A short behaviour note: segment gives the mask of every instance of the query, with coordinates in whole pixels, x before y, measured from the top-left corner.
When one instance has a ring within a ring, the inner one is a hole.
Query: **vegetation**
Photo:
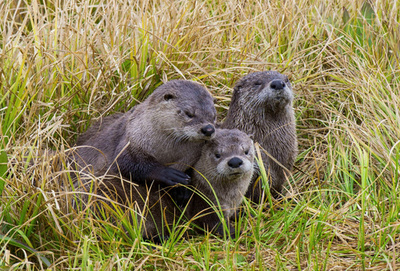
[[[399,30],[400,8],[395,1],[367,1],[355,0],[264,1],[212,0],[205,1],[119,0],[5,0],[0,3],[0,108],[1,128],[0,151],[0,268],[31,270],[53,269],[112,270],[151,270],[162,269],[185,270],[269,270],[396,270],[400,268],[400,182],[400,34]],[[246,213],[240,226],[242,233],[235,241],[207,234],[181,238],[180,230],[162,245],[151,245],[113,226],[73,211],[66,201],[74,192],[58,182],[50,168],[48,158],[34,165],[27,162],[45,150],[54,150],[61,153],[73,146],[76,135],[84,131],[92,120],[115,112],[126,111],[144,98],[161,83],[173,79],[188,79],[204,83],[216,99],[216,105],[222,119],[229,104],[233,83],[248,72],[272,69],[289,75],[296,93],[295,107],[300,151],[295,169],[286,187],[286,197],[267,208],[246,205]]]

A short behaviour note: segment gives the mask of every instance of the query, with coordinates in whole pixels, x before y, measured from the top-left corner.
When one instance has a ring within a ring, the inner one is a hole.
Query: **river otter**
[[[231,129],[236,128],[253,136],[253,140],[258,143],[266,150],[269,155],[262,154],[265,169],[269,179],[271,195],[275,197],[279,197],[283,185],[293,166],[297,153],[297,143],[294,111],[292,107],[293,95],[291,85],[287,77],[275,71],[262,71],[248,74],[235,85],[231,102],[227,116],[221,127]],[[262,191],[261,181],[257,181],[259,174],[255,174],[252,183],[246,196],[255,202],[260,203],[263,190]]]
[[[190,177],[183,172],[195,163],[198,159],[200,151],[205,141],[212,138],[215,130],[216,112],[211,94],[202,86],[194,82],[182,80],[173,80],[158,87],[145,101],[126,113],[119,113],[107,117],[91,127],[77,139],[76,148],[74,156],[80,167],[88,167],[95,173],[102,173],[120,174],[127,179],[140,183],[146,180],[158,182],[165,185],[174,185],[178,183],[186,184]]]
[[[184,214],[187,219],[192,220],[204,230],[213,230],[222,236],[223,228],[219,217],[215,211],[221,209],[226,220],[233,216],[241,203],[251,181],[254,168],[254,152],[253,141],[244,133],[238,130],[217,129],[215,137],[207,142],[203,148],[198,162],[194,165],[195,171],[192,177],[193,195],[189,201]],[[178,222],[183,212],[175,204],[168,191],[170,187],[160,189],[155,186],[150,187],[136,186],[130,182],[119,178],[104,179],[99,185],[97,194],[113,200],[122,206],[130,206],[130,210],[134,209],[138,222],[145,222],[142,232],[144,238],[150,239],[167,238],[169,227]],[[235,234],[234,228],[230,227],[230,236]]]
[[[201,156],[199,160],[194,166],[195,170],[191,183],[199,193],[194,193],[186,212],[187,217],[191,218],[195,217],[194,222],[202,228],[210,230],[214,230],[221,235],[223,234],[223,228],[219,218],[215,211],[213,210],[213,206],[220,206],[226,221],[233,216],[240,205],[252,179],[254,168],[254,148],[252,139],[246,134],[236,129],[217,129],[217,135],[203,147]],[[231,237],[235,233],[234,228],[230,228],[230,233]],[[211,201],[211,207],[208,201]]]

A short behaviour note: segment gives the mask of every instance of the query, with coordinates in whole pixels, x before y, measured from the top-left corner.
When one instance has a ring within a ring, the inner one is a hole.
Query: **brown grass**
[[[33,0],[15,1],[7,0],[0,3],[0,106],[2,154],[0,163],[8,163],[8,173],[3,175],[2,202],[0,206],[0,267],[15,269],[44,269],[43,254],[51,261],[53,269],[71,268],[100,270],[161,269],[186,270],[246,269],[321,270],[395,270],[399,268],[399,223],[400,203],[398,199],[400,167],[399,33],[398,28],[400,10],[395,1],[235,1],[175,1]],[[61,206],[66,195],[45,163],[32,167],[22,162],[23,156],[38,156],[40,150],[51,149],[62,153],[73,145],[77,134],[85,130],[93,119],[116,112],[128,110],[163,82],[178,78],[198,81],[206,86],[216,98],[216,105],[222,119],[228,107],[234,82],[249,72],[272,69],[289,75],[296,93],[295,107],[300,151],[293,177],[287,187],[287,198],[268,211],[248,207],[254,216],[245,216],[242,236],[236,241],[225,241],[212,236],[198,236],[189,240],[174,239],[154,250],[139,240],[128,236],[117,228],[99,226],[98,222]],[[33,253],[17,242],[22,242],[42,254]],[[41,189],[32,186],[32,180],[38,180]]]

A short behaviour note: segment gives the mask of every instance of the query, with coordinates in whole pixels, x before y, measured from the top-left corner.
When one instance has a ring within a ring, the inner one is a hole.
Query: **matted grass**
[[[258,1],[212,0],[208,1],[52,0],[5,0],[0,3],[0,95],[1,141],[0,154],[0,267],[4,269],[145,270],[167,269],[178,270],[260,270],[395,270],[400,268],[400,201],[399,197],[400,153],[400,34],[399,29],[400,9],[396,1]],[[66,202],[73,193],[58,182],[49,166],[50,158],[45,158],[33,167],[21,161],[23,156],[29,158],[39,156],[42,150],[49,149],[62,153],[73,145],[76,135],[84,131],[94,119],[116,112],[125,111],[147,97],[162,82],[179,78],[194,80],[206,85],[216,99],[216,105],[222,119],[229,104],[234,82],[250,71],[277,69],[289,76],[296,92],[295,108],[300,152],[293,175],[286,187],[286,198],[267,209],[248,206],[240,226],[243,234],[236,240],[228,240],[210,235],[197,235],[188,239],[180,238],[180,227],[163,246],[151,246],[114,226],[74,212]]]

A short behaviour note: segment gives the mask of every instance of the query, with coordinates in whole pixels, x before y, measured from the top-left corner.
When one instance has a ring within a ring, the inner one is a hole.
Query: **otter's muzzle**
[[[276,80],[271,81],[270,86],[270,88],[276,90],[280,90],[284,89],[284,88],[286,85],[284,81],[278,79],[274,79]]]
[[[243,163],[242,159],[241,159],[237,157],[234,157],[228,161],[228,166],[232,168],[239,168]]]
[[[210,136],[214,134],[215,130],[214,126],[210,124],[208,125],[207,125],[201,128],[201,131],[204,135],[209,137]]]

